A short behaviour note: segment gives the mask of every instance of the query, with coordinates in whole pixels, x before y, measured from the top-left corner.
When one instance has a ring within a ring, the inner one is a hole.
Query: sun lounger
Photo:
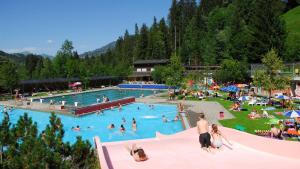
[[[254,106],[255,105],[257,101],[255,100],[250,100],[248,103],[248,105]]]
[[[256,105],[265,106],[267,106],[268,103],[263,101],[261,102],[257,102]]]

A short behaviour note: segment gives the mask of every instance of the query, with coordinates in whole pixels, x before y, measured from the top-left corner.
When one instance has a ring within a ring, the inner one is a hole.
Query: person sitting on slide
[[[139,148],[135,145],[137,144],[133,144],[131,148],[130,149],[128,145],[126,148],[130,153],[130,154],[134,159],[134,160],[138,162],[145,161],[148,159],[148,158],[144,151],[140,146]]]
[[[224,136],[218,128],[216,124],[212,124],[212,129],[211,134],[213,142],[212,141],[212,146],[215,148],[220,149],[224,144],[222,140],[223,137],[229,145],[232,145],[225,136],[225,134]]]

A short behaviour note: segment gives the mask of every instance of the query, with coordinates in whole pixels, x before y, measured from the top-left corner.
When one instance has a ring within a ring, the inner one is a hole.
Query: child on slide
[[[226,137],[222,134],[220,130],[218,130],[218,128],[216,124],[212,124],[212,129],[211,134],[213,142],[212,141],[212,146],[215,148],[220,149],[224,144],[222,140],[223,137],[229,145],[232,146],[232,145]]]

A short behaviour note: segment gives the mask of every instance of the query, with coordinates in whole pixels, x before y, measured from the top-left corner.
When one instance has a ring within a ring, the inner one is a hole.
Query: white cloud
[[[48,44],[52,44],[53,42],[54,41],[50,39],[48,40],[47,41]]]
[[[15,53],[26,52],[35,53],[39,50],[35,47],[26,47],[22,48],[18,48],[4,49],[5,52],[10,53]]]

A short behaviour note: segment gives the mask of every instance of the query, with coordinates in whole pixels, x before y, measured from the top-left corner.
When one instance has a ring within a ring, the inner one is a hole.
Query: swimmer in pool
[[[132,123],[132,129],[135,133],[137,129],[137,126],[135,118],[133,118]]]
[[[126,122],[126,120],[123,116],[122,118],[122,123],[125,124]]]
[[[140,107],[138,105],[137,110],[140,110]]]
[[[176,115],[173,121],[178,121],[179,120],[179,116],[177,115]]]
[[[115,127],[115,125],[113,124],[111,124],[106,128],[110,129],[114,129]]]
[[[166,123],[168,122],[168,120],[165,116],[164,114],[162,117],[163,122]]]
[[[123,135],[124,131],[125,133],[125,129],[122,123],[120,127],[120,131]]]
[[[76,127],[72,127],[72,130],[76,131],[80,131],[80,128],[78,124]]]
[[[99,110],[95,113],[98,115],[103,115],[103,111],[101,110]]]
[[[120,112],[122,110],[122,106],[123,105],[119,104],[119,108],[118,108]]]

